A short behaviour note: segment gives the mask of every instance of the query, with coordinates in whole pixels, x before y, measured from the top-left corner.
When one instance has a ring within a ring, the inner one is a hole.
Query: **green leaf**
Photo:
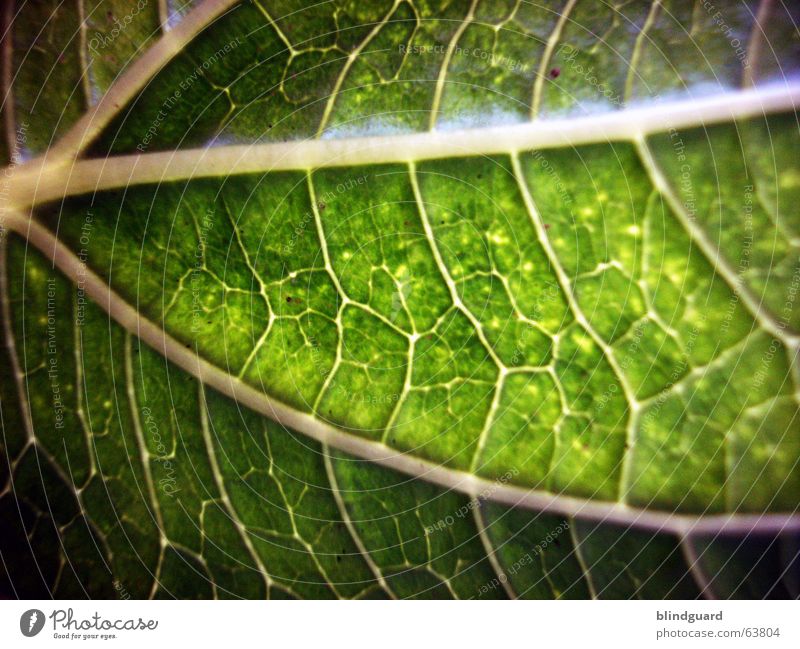
[[[301,10],[292,3],[207,0],[190,9],[165,4],[89,3],[66,20],[46,1],[7,15],[7,133],[0,268],[5,367],[0,388],[3,427],[0,508],[10,529],[1,541],[4,593],[24,597],[585,598],[796,597],[800,432],[800,227],[794,198],[800,184],[796,34],[776,7],[732,6],[719,13],[678,3],[632,3],[620,9],[570,1],[556,9],[516,3],[333,3]]]

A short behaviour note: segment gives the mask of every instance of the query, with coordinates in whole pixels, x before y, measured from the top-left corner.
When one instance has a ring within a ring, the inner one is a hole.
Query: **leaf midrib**
[[[795,110],[800,106],[800,80],[763,88],[718,93],[702,99],[666,102],[597,115],[540,120],[510,125],[456,130],[433,130],[420,133],[227,145],[85,159],[44,155],[17,166],[11,164],[2,171],[12,180],[8,195],[10,209],[23,210],[64,197],[117,188],[209,177],[393,163],[407,163],[455,157],[483,156],[611,142],[636,142],[655,134],[672,130],[696,128]],[[81,139],[91,139],[92,133],[87,130]]]

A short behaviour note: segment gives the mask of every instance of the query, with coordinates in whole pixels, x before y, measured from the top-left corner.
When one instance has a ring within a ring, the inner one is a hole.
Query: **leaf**
[[[47,2],[13,15],[6,111],[10,182],[4,186],[3,313],[7,367],[2,383],[3,454],[4,588],[16,596],[405,598],[794,596],[800,483],[798,251],[796,102],[800,89],[783,75],[797,66],[796,38],[777,8],[730,7],[724,14],[669,3],[608,8],[570,1],[557,10],[504,3],[341,3],[297,12],[277,2],[205,1],[186,13],[165,5],[123,15],[116,36],[101,24],[103,13],[125,11],[112,2],[80,7],[86,23],[61,21]],[[34,27],[43,15],[49,32],[44,41]]]

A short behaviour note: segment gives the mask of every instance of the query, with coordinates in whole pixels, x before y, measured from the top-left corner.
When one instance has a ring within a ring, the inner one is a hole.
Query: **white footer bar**
[[[245,646],[294,647],[409,649],[413,647],[500,647],[582,646],[649,647],[704,646],[727,647],[800,647],[800,604],[796,601],[690,601],[668,602],[593,601],[557,602],[458,602],[406,601],[317,602],[131,601],[46,601],[0,602],[0,647],[86,646],[141,647],[184,647],[192,640],[208,647],[224,643],[223,649]]]

